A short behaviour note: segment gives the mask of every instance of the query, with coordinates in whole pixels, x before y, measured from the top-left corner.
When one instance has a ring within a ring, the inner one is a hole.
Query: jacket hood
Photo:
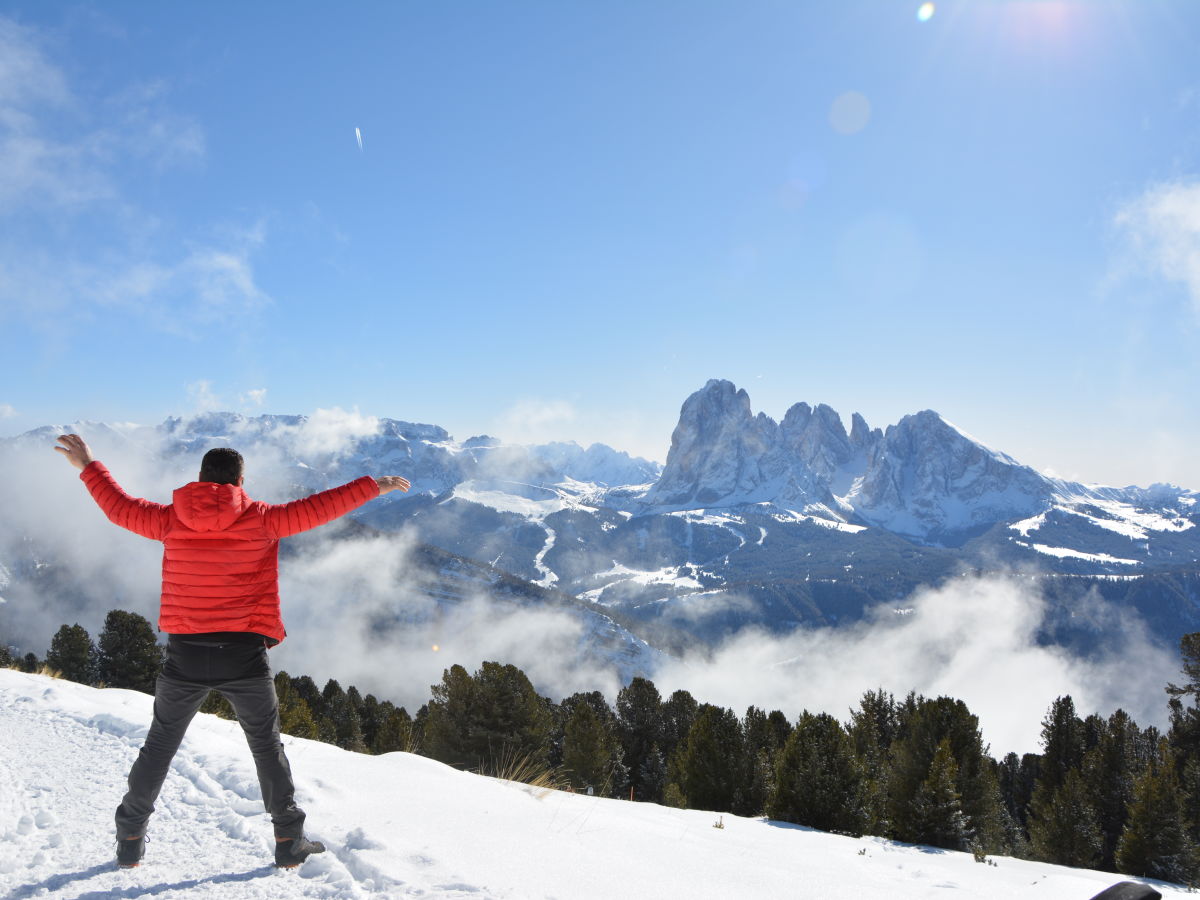
[[[240,486],[207,482],[192,482],[174,491],[173,504],[176,515],[183,525],[195,531],[206,532],[225,530],[234,524],[253,503]]]

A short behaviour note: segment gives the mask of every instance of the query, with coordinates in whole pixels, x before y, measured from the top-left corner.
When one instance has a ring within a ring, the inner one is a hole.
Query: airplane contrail
[[[363,143],[362,138],[361,131],[357,126],[355,129],[356,137],[359,148],[361,152],[363,148]]]

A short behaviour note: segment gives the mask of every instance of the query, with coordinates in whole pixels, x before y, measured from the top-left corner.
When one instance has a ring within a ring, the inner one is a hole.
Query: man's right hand
[[[388,493],[395,490],[406,492],[410,489],[411,485],[407,479],[399,476],[382,476],[374,478],[379,487],[380,495]]]

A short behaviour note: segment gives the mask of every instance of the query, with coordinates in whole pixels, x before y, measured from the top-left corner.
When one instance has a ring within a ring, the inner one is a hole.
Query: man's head
[[[240,453],[230,448],[215,448],[208,451],[203,458],[198,479],[201,482],[240,485],[244,474],[244,460]]]

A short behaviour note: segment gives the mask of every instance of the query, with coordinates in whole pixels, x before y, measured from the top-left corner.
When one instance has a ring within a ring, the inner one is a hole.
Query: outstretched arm
[[[364,476],[347,484],[291,502],[267,507],[265,516],[268,529],[276,537],[283,538],[317,527],[343,515],[379,496],[394,490],[408,491],[410,484],[407,479],[397,476],[382,476],[376,479],[369,476]]]
[[[148,538],[161,540],[168,526],[169,518],[169,507],[146,500],[132,497],[120,487],[104,465],[95,459],[85,441],[78,435],[69,434],[60,436],[54,449],[64,455],[70,463],[81,471],[80,477],[103,512],[115,524]]]

